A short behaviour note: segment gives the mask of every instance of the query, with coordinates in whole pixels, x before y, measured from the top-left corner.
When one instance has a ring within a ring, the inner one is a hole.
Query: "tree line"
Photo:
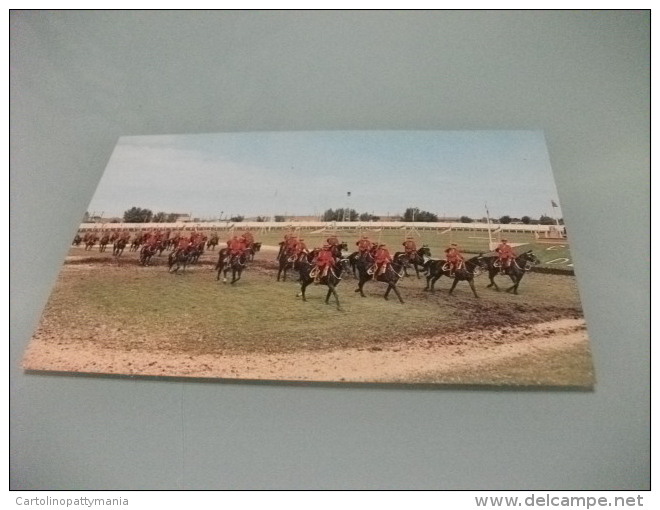
[[[168,213],[162,211],[155,213],[146,208],[133,207],[123,212],[123,223],[174,223],[180,217],[180,213]],[[330,222],[353,221],[379,221],[381,217],[368,213],[359,213],[354,209],[339,208],[337,209],[327,209],[322,216],[322,221]],[[527,225],[531,224],[552,225],[556,224],[557,220],[542,214],[539,219],[534,219],[529,216],[523,216],[519,218],[505,215],[491,220],[494,223],[504,224],[519,223]],[[436,214],[414,207],[408,207],[400,217],[402,222],[432,222],[445,221],[446,219],[439,219]],[[472,223],[476,221],[486,221],[486,217],[474,219],[464,215],[457,219],[462,223]],[[242,222],[245,218],[241,215],[236,215],[228,219],[232,222]],[[277,223],[286,221],[285,216],[277,215],[273,218]],[[265,216],[257,216],[256,222],[264,222],[270,219]],[[91,219],[89,213],[85,212],[84,221]],[[563,219],[558,219],[559,223],[563,225]]]

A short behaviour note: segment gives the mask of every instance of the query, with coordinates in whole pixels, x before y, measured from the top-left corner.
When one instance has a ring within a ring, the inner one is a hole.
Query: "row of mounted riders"
[[[466,260],[460,252],[457,245],[453,244],[445,250],[445,259],[433,259],[427,245],[418,249],[410,236],[403,243],[404,251],[400,251],[391,256],[384,243],[372,243],[365,235],[356,243],[358,250],[347,256],[342,255],[348,248],[347,243],[342,243],[335,237],[328,238],[326,244],[321,249],[307,250],[304,240],[291,236],[280,243],[280,248],[277,259],[279,263],[277,281],[286,280],[287,269],[297,270],[300,276],[301,291],[299,295],[305,300],[305,290],[311,283],[327,285],[328,289],[325,302],[333,295],[339,309],[339,300],[335,289],[341,280],[342,273],[351,271],[358,280],[357,292],[364,298],[363,285],[369,281],[378,281],[388,284],[384,296],[386,300],[393,290],[402,304],[403,300],[396,286],[400,279],[407,275],[407,267],[413,266],[419,279],[421,269],[425,274],[427,282],[424,290],[433,292],[436,281],[443,275],[453,279],[453,283],[449,292],[451,294],[459,281],[467,281],[476,297],[478,296],[472,279],[482,272],[488,272],[490,282],[488,286],[500,291],[493,278],[498,275],[505,275],[511,278],[513,285],[505,290],[517,294],[518,286],[524,274],[541,261],[530,250],[518,256],[505,238],[495,250],[498,255],[488,256],[481,254]]]
[[[179,233],[172,233],[168,230],[164,232],[156,231],[136,233],[132,240],[130,232],[116,232],[99,234],[91,232],[87,232],[82,236],[77,233],[71,245],[76,246],[84,245],[86,251],[91,251],[98,242],[100,253],[105,252],[109,244],[113,246],[113,256],[119,257],[128,245],[131,252],[139,252],[139,261],[141,265],[149,265],[152,257],[156,255],[160,256],[166,250],[171,251],[170,260],[174,252],[177,258],[184,259],[186,264],[196,263],[206,248],[214,251],[219,242],[219,236],[215,232],[209,236],[196,232],[191,233],[188,238]],[[246,233],[251,245],[255,244],[250,234]],[[257,243],[256,251],[261,243]],[[171,259],[168,266],[172,267]]]

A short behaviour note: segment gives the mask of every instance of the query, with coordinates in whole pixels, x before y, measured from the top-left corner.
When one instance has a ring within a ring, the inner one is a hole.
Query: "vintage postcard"
[[[350,131],[342,132],[281,132],[121,137],[77,231],[71,233],[71,247],[39,325],[22,361],[25,371],[259,381],[591,388],[595,381],[587,333],[570,252],[570,233],[564,224],[543,131]]]

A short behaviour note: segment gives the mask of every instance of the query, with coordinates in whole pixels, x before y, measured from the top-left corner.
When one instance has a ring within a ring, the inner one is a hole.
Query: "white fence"
[[[311,221],[289,222],[234,222],[198,222],[156,223],[82,223],[79,231],[124,230],[135,231],[139,230],[164,229],[191,231],[196,230],[205,231],[234,229],[239,230],[261,230],[322,229],[342,231],[350,230],[355,231],[384,229],[391,230],[448,230],[490,230],[494,233],[501,232],[541,233],[563,231],[563,225],[489,224],[485,223],[435,222],[325,222]]]

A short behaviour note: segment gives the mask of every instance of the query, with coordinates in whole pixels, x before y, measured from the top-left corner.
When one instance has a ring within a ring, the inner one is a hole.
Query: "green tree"
[[[179,215],[176,213],[169,213],[168,215],[167,213],[166,222],[168,223],[172,223],[176,222]]]
[[[418,208],[407,208],[403,215],[402,221],[407,222],[438,222],[438,217],[434,214],[427,211],[421,210]]]
[[[521,219],[521,221],[522,223],[527,225],[531,223],[531,218],[528,216],[523,216]]]
[[[274,221],[277,222],[283,222],[285,221],[285,217],[281,215],[275,215],[274,217]]]
[[[152,217],[151,221],[157,223],[162,223],[166,221],[167,215],[165,212],[159,212],[155,214]]]
[[[244,220],[244,216],[240,215],[238,215],[230,218],[230,221],[235,222],[241,222]]]
[[[510,224],[512,220],[510,216],[506,215],[503,216],[499,218],[499,223],[502,224]]]
[[[460,222],[463,223],[472,223],[474,220],[471,218],[467,216],[461,216],[460,218]]]
[[[544,215],[542,215],[539,219],[539,224],[544,225],[552,225],[556,224],[556,221],[552,218],[548,216]]]
[[[147,209],[143,209],[138,207],[132,207],[132,208],[124,212],[123,219],[124,223],[146,223],[150,222],[153,214],[151,210]]]

